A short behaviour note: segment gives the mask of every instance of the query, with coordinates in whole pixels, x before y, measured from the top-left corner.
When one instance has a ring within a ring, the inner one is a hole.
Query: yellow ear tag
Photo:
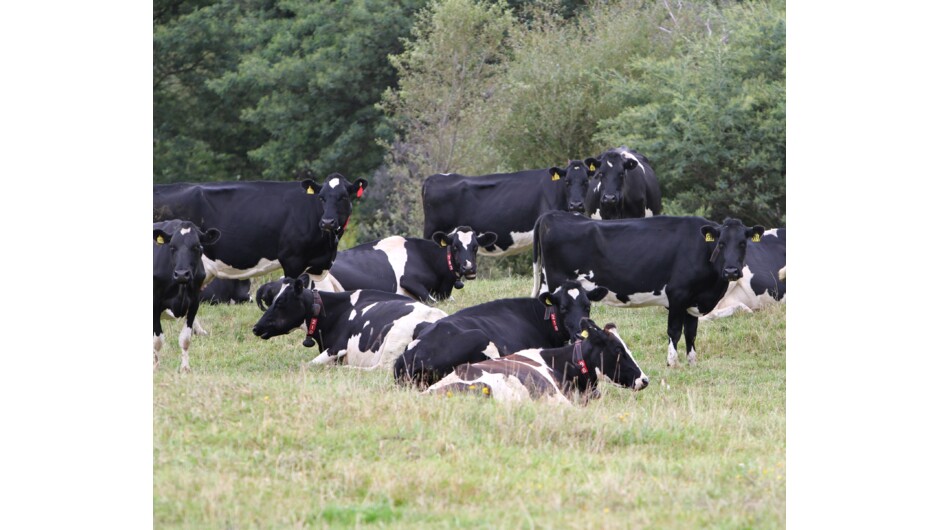
[[[587,338],[589,334],[587,330],[583,330],[580,335],[584,338]]]
[[[315,192],[312,186],[308,186],[306,193],[309,194],[315,194]]]
[[[158,235],[156,240],[157,244],[161,244],[160,245],[164,244],[164,238],[161,236],[163,235]]]
[[[552,176],[551,180],[554,181],[560,180],[560,176],[556,173],[553,173]]]
[[[545,299],[545,304],[549,306],[552,305],[551,300],[548,298]]]
[[[446,241],[444,240],[442,240],[440,241],[441,247],[446,247],[447,245]]]
[[[706,235],[705,233],[705,241],[708,242],[713,242],[715,241],[714,237],[711,233],[707,233]]]
[[[590,171],[595,171],[595,166],[592,164],[591,163],[589,167]]]
[[[761,241],[761,235],[756,233],[752,236],[751,241],[756,243]]]

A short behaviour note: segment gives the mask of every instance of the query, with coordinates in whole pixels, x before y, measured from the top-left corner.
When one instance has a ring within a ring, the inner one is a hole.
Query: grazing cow
[[[306,335],[303,345],[311,348],[316,342],[321,353],[310,364],[323,364],[340,361],[354,367],[367,368],[390,368],[395,358],[399,356],[412,339],[416,326],[421,323],[433,322],[447,316],[444,312],[403,296],[372,290],[359,290],[339,293],[321,292],[305,288],[303,279],[286,279],[271,304],[253,328],[254,334],[266,340],[271,337],[285,334],[303,325]]]
[[[586,200],[587,214],[593,219],[614,219],[646,217],[661,214],[662,210],[660,187],[656,175],[645,156],[624,146],[606,151],[601,155]]]
[[[609,305],[624,307],[663,306],[668,308],[668,342],[667,365],[674,366],[678,363],[677,344],[684,327],[688,362],[693,365],[697,359],[694,345],[699,317],[711,311],[725,293],[730,282],[741,278],[748,240],[759,242],[764,231],[762,226],[747,227],[736,219],[727,219],[720,225],[703,218],[658,216],[649,218],[599,221],[564,212],[551,212],[542,216],[537,223],[533,251],[534,286],[533,295],[546,292],[575,277],[586,288],[602,284],[610,290],[603,302]]]
[[[179,337],[179,344],[182,351],[180,372],[190,371],[188,353],[197,311],[199,306],[199,291],[206,274],[201,260],[203,255],[204,246],[214,245],[219,239],[221,234],[218,229],[211,228],[203,232],[192,222],[177,220],[154,223],[153,228],[154,247],[153,252],[153,301],[154,305],[153,346],[154,371],[159,363],[159,353],[165,341],[160,319],[165,310],[171,310],[173,315],[187,318]]]
[[[455,174],[434,174],[425,179],[422,189],[422,197],[425,220],[424,239],[431,239],[436,232],[448,233],[460,226],[470,226],[481,233],[492,232],[497,235],[496,241],[488,245],[481,245],[480,254],[494,256],[518,254],[528,249],[532,241],[532,227],[540,214],[553,210],[583,211],[589,177],[594,171],[578,160],[569,163],[565,170],[555,167],[472,177]]]
[[[650,380],[637,365],[629,349],[619,335],[614,324],[607,324],[603,330],[586,317],[581,323],[581,331],[578,342],[557,348],[526,349],[507,356],[459,366],[451,373],[427,389],[425,393],[445,394],[449,396],[456,392],[478,393],[502,401],[519,401],[527,399],[542,399],[552,402],[569,404],[577,391],[583,400],[597,395],[598,370],[615,384],[638,391],[646,387]]]
[[[748,249],[741,278],[730,283],[724,296],[713,310],[704,316],[703,321],[730,316],[737,311],[751,312],[777,302],[785,302],[786,290],[785,272],[786,260],[786,234],[784,227],[765,230],[759,243],[748,242]]]
[[[250,302],[251,298],[250,291],[250,280],[236,280],[216,279],[207,285],[199,294],[201,302],[212,304],[237,304]]]
[[[543,293],[537,298],[523,298],[501,299],[463,309],[433,324],[418,328],[416,338],[395,362],[394,369],[395,378],[401,383],[412,382],[419,385],[432,384],[461,364],[478,362],[510,354],[526,348],[556,348],[576,339],[581,330],[580,326],[581,318],[590,318],[590,302],[602,299],[608,290],[600,286],[588,292],[576,281],[565,282],[552,292]]]
[[[221,244],[207,250],[204,259],[208,282],[214,277],[228,279],[246,279],[282,268],[287,276],[296,277],[307,271],[321,280],[335,258],[338,242],[344,231],[352,210],[352,200],[361,196],[368,183],[363,178],[350,183],[341,174],[335,173],[328,177],[322,186],[311,179],[300,182],[270,182],[266,181],[154,185],[154,221],[171,218],[187,219],[202,227],[215,226],[226,235]]]
[[[434,232],[431,240],[394,236],[360,245],[351,249],[339,252],[327,279],[330,291],[372,289],[404,295],[423,302],[433,302],[450,297],[453,289],[463,287],[462,277],[473,280],[476,276],[476,259],[478,248],[492,244],[497,238],[495,233],[475,234],[472,228],[461,226],[449,234]]]

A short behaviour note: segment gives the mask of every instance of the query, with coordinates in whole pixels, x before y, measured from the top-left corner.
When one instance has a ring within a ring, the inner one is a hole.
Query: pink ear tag
[[[364,190],[361,184],[360,185],[356,195],[357,198],[361,198],[364,192]]]

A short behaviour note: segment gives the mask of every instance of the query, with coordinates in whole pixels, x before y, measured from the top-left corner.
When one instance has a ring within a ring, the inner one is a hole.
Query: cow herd
[[[318,184],[312,177],[299,182],[244,182],[154,185],[154,371],[165,340],[160,318],[186,318],[178,340],[182,353],[181,371],[188,371],[191,336],[202,331],[195,317],[200,303],[238,303],[250,300],[249,279],[282,268],[285,277],[258,287],[254,299],[263,313],[252,330],[262,340],[302,328],[305,347],[319,347],[311,365],[334,364],[389,371],[397,382],[437,394],[473,393],[499,400],[540,399],[564,403],[598,396],[598,377],[638,392],[650,383],[613,323],[600,327],[591,320],[592,301],[620,307],[662,306],[667,308],[667,366],[679,364],[678,341],[684,332],[687,363],[696,363],[695,339],[699,317],[715,318],[785,300],[785,229],[748,226],[731,217],[719,223],[700,217],[663,216],[661,189],[647,157],[623,146],[561,167],[471,177],[454,174],[432,174],[423,183],[424,238],[391,236],[341,251],[337,250],[356,202],[369,184],[334,173]],[[477,254],[499,256],[529,251],[533,254],[532,297],[491,300],[448,315],[433,305],[452,296],[477,274]]]

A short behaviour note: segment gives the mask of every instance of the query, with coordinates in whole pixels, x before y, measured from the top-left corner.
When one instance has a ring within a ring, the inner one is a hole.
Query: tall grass
[[[666,369],[666,311],[660,308],[621,309],[595,305],[592,318],[599,324],[614,322],[652,383],[640,394],[604,383],[602,398],[583,407],[558,407],[543,403],[507,405],[470,396],[430,397],[396,385],[389,374],[336,367],[304,368],[318,351],[304,348],[300,332],[262,342],[249,331],[261,313],[255,305],[201,307],[200,319],[211,335],[195,337],[190,351],[193,373],[179,376],[178,323],[166,324],[168,341],[153,381],[154,433],[154,522],[159,528],[284,528],[361,526],[408,528],[490,527],[495,528],[777,528],[785,526],[785,306],[700,324],[697,342],[698,366]],[[508,279],[473,281],[438,306],[448,313],[498,297],[527,296],[532,279],[522,276]]]

